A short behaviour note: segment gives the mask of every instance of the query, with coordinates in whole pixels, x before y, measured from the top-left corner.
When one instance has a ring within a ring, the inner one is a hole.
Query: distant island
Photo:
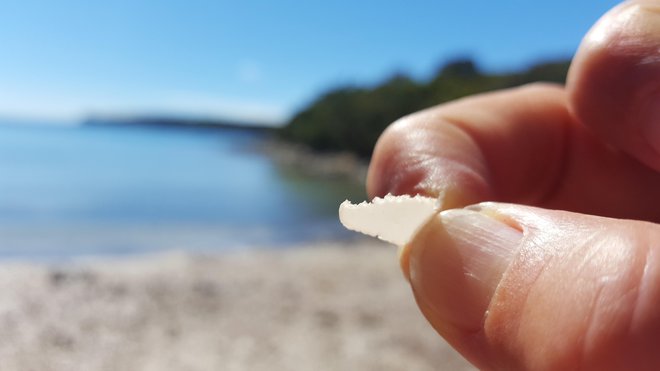
[[[159,116],[125,116],[97,115],[89,117],[82,122],[83,125],[98,126],[142,126],[170,128],[184,128],[197,129],[220,130],[251,131],[249,132],[272,133],[278,129],[270,124],[234,120],[214,119],[200,119],[179,117]]]

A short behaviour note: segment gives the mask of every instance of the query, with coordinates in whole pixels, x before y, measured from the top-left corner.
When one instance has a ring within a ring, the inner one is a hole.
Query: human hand
[[[660,370],[660,224],[660,188],[660,0],[624,2],[604,16],[587,35],[572,63],[566,87],[539,84],[466,98],[405,117],[388,128],[376,146],[368,176],[369,195],[418,194],[444,198],[445,208],[457,208],[485,201],[494,201],[468,208],[444,211],[431,221],[401,253],[401,263],[422,312],[441,335],[477,367],[489,369],[608,369]]]

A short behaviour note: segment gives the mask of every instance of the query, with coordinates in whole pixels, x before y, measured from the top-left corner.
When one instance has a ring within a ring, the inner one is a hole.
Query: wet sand
[[[3,263],[0,268],[0,370],[383,370],[472,370],[428,325],[414,304],[412,295],[397,266],[396,249],[366,240],[351,246],[334,245],[207,255],[172,253],[149,256],[79,262],[57,267],[18,263]]]

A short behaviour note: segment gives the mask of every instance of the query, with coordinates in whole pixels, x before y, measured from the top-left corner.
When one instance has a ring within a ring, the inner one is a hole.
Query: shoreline
[[[0,273],[0,332],[0,357],[3,361],[3,370],[67,370],[71,369],[104,370],[132,369],[147,370],[280,370],[303,369],[327,370],[348,369],[371,370],[473,370],[428,325],[416,307],[409,289],[399,270],[394,249],[376,241],[367,240],[351,244],[332,243],[278,250],[256,250],[215,254],[173,253],[81,261],[57,266],[29,263],[4,263]]]
[[[298,171],[308,176],[328,179],[343,179],[364,185],[366,182],[368,167],[368,161],[359,158],[354,154],[347,152],[343,152],[321,153],[310,149],[303,145],[295,143],[283,141],[274,137],[264,139],[253,149],[273,159],[276,164],[285,168],[294,168]]]

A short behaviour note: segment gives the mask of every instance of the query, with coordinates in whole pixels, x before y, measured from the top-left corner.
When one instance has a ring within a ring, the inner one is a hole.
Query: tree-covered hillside
[[[541,63],[519,73],[495,74],[482,73],[471,60],[457,60],[444,65],[430,81],[420,82],[401,74],[395,75],[376,86],[371,88],[350,86],[335,89],[322,95],[307,107],[295,115],[291,120],[280,132],[283,139],[304,144],[317,151],[349,151],[366,158],[370,156],[374,145],[381,132],[391,123],[402,116],[424,108],[472,94],[520,85],[531,82],[540,81],[563,83],[569,66],[569,61]]]

